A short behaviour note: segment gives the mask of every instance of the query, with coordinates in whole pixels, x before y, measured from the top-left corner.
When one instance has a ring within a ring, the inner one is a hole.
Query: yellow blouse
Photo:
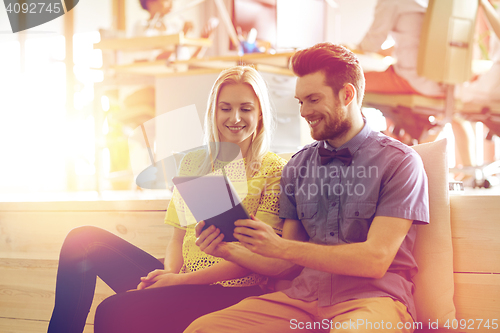
[[[269,152],[264,156],[260,169],[247,182],[248,194],[242,197],[240,191],[241,186],[237,186],[238,181],[243,181],[246,177],[244,160],[232,162],[223,167],[227,176],[235,186],[236,190],[242,199],[243,204],[249,214],[255,215],[258,219],[271,225],[277,234],[281,235],[283,223],[279,218],[279,201],[281,172],[287,161],[273,153]],[[186,231],[183,242],[182,254],[184,262],[180,273],[194,272],[213,265],[223,260],[206,254],[195,245],[196,237],[194,228],[196,221],[177,191],[175,189],[168,207],[165,219],[165,223]],[[205,151],[194,151],[185,156],[181,165],[181,175],[191,175],[195,174]],[[216,282],[221,285],[235,287],[256,285],[265,282],[265,277],[259,274],[254,273],[242,278]],[[214,174],[221,174],[221,168],[222,164],[218,165],[216,160]]]

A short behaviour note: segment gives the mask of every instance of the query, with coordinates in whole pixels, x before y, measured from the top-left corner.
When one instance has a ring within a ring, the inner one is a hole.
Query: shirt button
[[[333,236],[336,234],[334,232],[330,232],[330,236],[334,237]]]
[[[355,216],[359,216],[359,211],[356,211],[355,214]]]
[[[334,207],[336,206],[336,202],[333,202],[331,206]]]
[[[302,211],[301,216],[302,217],[304,217],[304,213]]]

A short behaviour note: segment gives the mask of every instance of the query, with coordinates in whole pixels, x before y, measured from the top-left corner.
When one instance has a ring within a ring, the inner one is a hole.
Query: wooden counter
[[[288,68],[288,62],[293,53],[288,52],[275,54],[257,53],[238,55],[233,55],[174,61],[156,60],[158,61],[137,62],[112,66],[110,67],[118,74],[127,74],[144,75],[156,77],[194,75],[209,73],[220,73],[221,70],[240,64],[251,64],[258,70],[264,72],[293,76],[293,74]]]
[[[83,225],[96,225],[112,232],[158,257],[162,257],[173,228],[163,223],[168,198],[156,199],[152,198],[145,200],[127,199],[37,202],[0,202],[0,310],[0,332],[42,332],[46,330],[53,306],[56,270],[59,251],[65,236],[72,228]],[[451,197],[451,216],[455,273],[455,301],[458,319],[499,319],[500,309],[500,195],[461,195]],[[98,303],[113,293],[102,281],[98,281],[96,297],[87,321],[86,333],[91,333],[95,310]]]
[[[491,319],[496,319],[500,322],[500,195],[457,195],[451,197],[451,224],[453,247],[454,251],[455,303],[457,310],[457,319]]]
[[[161,49],[166,47],[187,46],[212,46],[212,40],[205,38],[186,38],[182,32],[177,34],[155,36],[124,38],[105,39],[95,44],[94,45],[94,49],[121,51],[132,51],[154,49]]]

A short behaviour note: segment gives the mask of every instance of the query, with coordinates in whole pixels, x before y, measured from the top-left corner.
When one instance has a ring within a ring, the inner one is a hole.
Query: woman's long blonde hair
[[[208,149],[208,157],[203,164],[201,168],[203,170],[212,169],[214,159],[218,156],[219,150],[219,145],[210,144],[216,142],[220,142],[219,132],[216,123],[216,113],[218,98],[221,90],[225,85],[234,84],[247,84],[251,86],[258,100],[262,117],[252,137],[252,141],[246,155],[246,172],[248,179],[260,168],[263,156],[269,151],[272,135],[275,125],[275,117],[272,111],[267,86],[265,81],[255,68],[244,65],[229,68],[222,71],[212,87],[207,104],[207,111],[205,115],[204,132],[204,143]]]

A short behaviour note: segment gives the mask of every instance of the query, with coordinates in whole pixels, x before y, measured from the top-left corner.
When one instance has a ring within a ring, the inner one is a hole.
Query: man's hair
[[[292,57],[290,62],[290,66],[295,75],[300,77],[320,71],[324,73],[326,80],[325,84],[331,87],[336,97],[346,83],[351,83],[355,88],[357,92],[357,103],[361,106],[364,94],[365,82],[363,71],[356,56],[351,51],[340,45],[325,42],[320,43],[308,48],[297,51]]]
[[[150,1],[153,1],[151,0],[139,0],[141,7],[145,10],[149,11],[147,3]]]
[[[150,0],[139,0],[141,6],[144,10],[148,10],[147,6],[147,2]]]

